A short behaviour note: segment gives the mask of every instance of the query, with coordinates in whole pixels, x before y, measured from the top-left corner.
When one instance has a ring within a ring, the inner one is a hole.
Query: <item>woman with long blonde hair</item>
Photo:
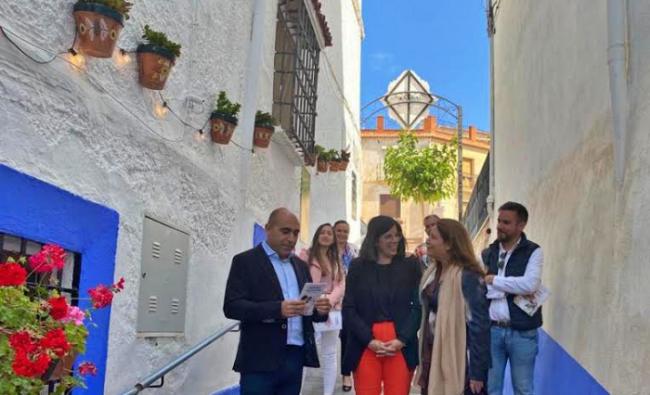
[[[313,324],[317,334],[317,339],[323,373],[324,395],[332,395],[335,389],[337,373],[337,343],[342,324],[342,301],[345,290],[345,273],[339,257],[333,226],[329,222],[319,226],[314,235],[310,248],[301,252],[300,256],[308,265],[313,282],[324,282],[328,284],[326,294],[332,306],[327,323]]]
[[[484,272],[475,255],[469,235],[461,223],[450,219],[440,219],[430,232],[427,242],[427,253],[433,261],[422,277],[420,288],[420,295],[423,312],[421,328],[420,363],[419,381],[423,395],[445,395],[484,394],[490,362],[490,330],[489,303],[486,297],[486,286],[483,279]]]

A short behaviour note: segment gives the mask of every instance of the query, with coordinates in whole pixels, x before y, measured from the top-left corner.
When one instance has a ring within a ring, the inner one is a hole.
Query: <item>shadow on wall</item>
[[[534,385],[536,395],[609,395],[608,391],[593,377],[554,340],[544,331],[539,329],[539,352],[536,363]],[[505,386],[503,395],[513,395],[511,384],[510,368],[508,365],[504,380]]]

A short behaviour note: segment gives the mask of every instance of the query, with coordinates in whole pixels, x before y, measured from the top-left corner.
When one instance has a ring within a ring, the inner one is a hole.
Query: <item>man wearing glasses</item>
[[[531,317],[513,302],[516,295],[533,295],[540,288],[543,262],[543,253],[539,245],[527,239],[523,231],[527,223],[528,217],[527,209],[519,203],[507,202],[498,209],[497,240],[481,253],[488,274],[484,279],[488,285],[487,297],[490,301],[489,313],[492,322],[491,333],[491,345],[492,365],[488,375],[488,395],[502,395],[504,374],[507,361],[510,360],[512,383],[515,395],[533,395],[533,376],[535,360],[538,350],[538,339],[537,328],[542,327],[542,313],[540,307]]]

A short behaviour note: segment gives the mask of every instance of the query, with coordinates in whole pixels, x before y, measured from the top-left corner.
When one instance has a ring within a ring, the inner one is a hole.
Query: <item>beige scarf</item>
[[[462,293],[462,268],[454,264],[442,273],[438,299],[438,308],[435,321],[434,339],[428,385],[428,395],[459,395],[463,393],[465,385],[466,363],[466,330],[465,303]]]

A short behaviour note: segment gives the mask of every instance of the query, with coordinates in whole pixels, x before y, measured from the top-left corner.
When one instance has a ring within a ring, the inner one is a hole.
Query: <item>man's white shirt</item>
[[[543,253],[541,247],[534,250],[529,259],[524,275],[516,277],[505,277],[505,272],[512,252],[518,247],[519,240],[512,249],[506,253],[505,260],[505,265],[498,272],[494,278],[492,284],[487,286],[487,298],[491,300],[489,311],[490,317],[492,321],[506,322],[510,322],[510,317],[506,294],[525,295],[532,294],[538,290],[541,284],[543,261]],[[506,251],[500,243],[499,245],[499,256]]]

